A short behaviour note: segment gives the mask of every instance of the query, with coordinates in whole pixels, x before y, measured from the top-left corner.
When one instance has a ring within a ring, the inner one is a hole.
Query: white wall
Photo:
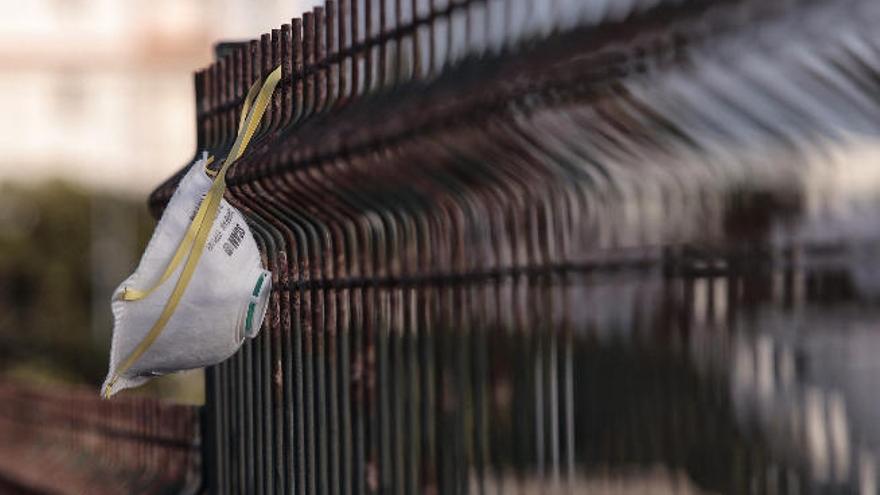
[[[103,188],[122,189],[143,195],[193,156],[195,143],[192,72],[211,61],[211,46],[218,40],[254,37],[289,20],[315,3],[310,1],[248,0],[0,0],[0,137],[0,180],[34,181],[50,177],[60,177]]]

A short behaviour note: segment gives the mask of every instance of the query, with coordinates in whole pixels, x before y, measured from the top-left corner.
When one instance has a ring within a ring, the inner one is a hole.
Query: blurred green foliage
[[[107,276],[106,265],[96,272],[102,254],[109,254],[108,265],[113,267],[118,284],[133,267],[150,234],[154,222],[148,215],[143,199],[86,190],[60,181],[36,185],[0,184],[0,374],[15,374],[23,377],[100,384],[106,371],[111,321],[108,290],[95,282],[97,273]],[[95,251],[95,242],[112,238],[118,225],[126,225],[125,242],[111,244],[100,251]],[[109,225],[101,225],[105,218],[119,219]]]

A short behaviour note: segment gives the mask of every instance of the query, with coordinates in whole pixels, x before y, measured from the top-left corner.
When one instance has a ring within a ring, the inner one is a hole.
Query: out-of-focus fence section
[[[169,404],[152,399],[125,397],[107,401],[99,399],[94,389],[85,387],[34,387],[0,381],[0,487],[11,492],[99,494],[142,493],[195,493],[201,487],[200,415],[197,407]]]
[[[218,60],[195,76],[198,146],[222,158],[234,141],[246,88],[280,65],[283,77],[249,150],[229,171],[227,200],[245,214],[274,279],[269,312],[259,336],[206,374],[206,483],[215,493],[529,493],[584,492],[618,476],[637,479],[657,468],[662,472],[631,493],[688,491],[681,476],[705,490],[727,493],[794,493],[875,485],[875,444],[867,430],[851,433],[846,425],[872,423],[843,404],[860,394],[838,381],[840,369],[819,370],[823,348],[796,331],[815,312],[832,321],[871,324],[876,314],[835,314],[842,300],[856,307],[870,299],[872,277],[862,277],[880,234],[868,221],[878,204],[862,204],[813,177],[835,168],[830,151],[848,139],[872,142],[878,135],[878,45],[872,24],[878,4],[864,0],[725,1],[423,0],[346,0],[327,3],[250,42],[224,45]],[[150,198],[158,214],[177,184],[173,177]]]

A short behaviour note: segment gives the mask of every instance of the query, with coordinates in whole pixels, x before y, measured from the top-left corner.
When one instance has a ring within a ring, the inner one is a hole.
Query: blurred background
[[[436,424],[425,423],[442,445],[438,474],[418,465],[411,470],[443,481],[445,467],[471,476],[475,469],[464,452],[476,417],[491,425],[496,481],[543,490],[545,428],[553,431],[558,464],[560,444],[570,451],[570,472],[581,486],[605,493],[877,493],[880,482],[880,360],[880,270],[880,139],[877,116],[880,52],[869,18],[853,14],[840,1],[767,2],[792,15],[761,25],[762,2],[512,0],[477,2],[469,17],[447,13],[430,20],[432,63],[444,68],[454,95],[512,91],[518,81],[495,67],[518,57],[524,82],[575,74],[559,84],[577,98],[536,92],[487,120],[461,123],[462,129],[431,129],[393,152],[357,161],[358,166],[387,167],[373,177],[346,166],[310,194],[353,183],[393,213],[400,198],[421,194],[412,177],[417,159],[441,178],[462,176],[508,178],[495,170],[540,170],[536,198],[566,192],[579,199],[571,233],[558,229],[591,267],[595,253],[651,262],[650,271],[570,274],[558,295],[539,283],[528,292],[571,305],[573,340],[563,343],[566,365],[557,367],[556,345],[505,327],[525,310],[541,330],[556,325],[553,305],[517,305],[512,286],[495,286],[499,322],[483,322],[482,309],[453,304],[454,324],[425,310],[426,328],[459,329],[458,314],[495,332],[473,390],[492,390],[482,408],[453,378],[482,347],[465,345],[450,331],[437,348],[456,359],[416,361],[438,386]],[[268,479],[303,477],[293,429],[315,433],[300,420],[326,416],[291,398],[302,373],[274,373],[267,331],[234,358],[208,372],[208,408],[179,406],[206,402],[202,371],[165,376],[109,402],[96,400],[106,370],[111,333],[110,294],[134,268],[156,223],[146,210],[148,192],[187,163],[196,150],[193,71],[211,63],[215,42],[250,39],[312,8],[318,1],[170,0],[0,0],[0,143],[5,151],[0,159],[0,407],[0,419],[11,419],[0,435],[0,494],[5,492],[4,468],[30,482],[44,477],[43,463],[60,445],[69,447],[68,470],[80,473],[83,446],[98,453],[92,480],[122,479],[119,466],[141,473],[117,492],[161,492],[144,488],[171,465],[185,466],[188,475],[166,477],[191,486],[244,486],[247,476],[225,474],[264,461]],[[412,123],[445,95],[441,84],[416,87],[422,101],[380,77],[350,83],[361,94],[325,128],[343,135],[356,125],[388,131],[404,110]],[[628,60],[629,47],[591,52],[594,30],[626,20],[637,3],[651,21],[666,22],[664,3],[692,27],[658,36],[658,56]],[[483,196],[499,216],[472,214],[460,252],[503,252],[488,226],[531,217],[527,204],[496,193]],[[371,377],[415,381],[389,354],[339,359],[339,376],[365,387]],[[596,102],[575,91],[598,68],[621,69],[626,73]],[[389,478],[364,456],[363,479]],[[793,6],[833,5],[828,16],[802,13]],[[456,189],[445,183],[424,193],[425,205],[439,205],[435,192]],[[38,434],[4,442],[22,423]],[[400,74],[418,73],[401,50]],[[269,460],[283,458],[296,470],[270,469]],[[880,16],[869,0],[852,0],[850,4]],[[401,91],[372,101],[366,94],[375,89]],[[378,416],[396,427],[405,423],[395,413]],[[832,24],[841,29],[825,38],[812,36]],[[290,370],[308,368],[283,351]],[[401,397],[385,382],[382,401]],[[491,188],[477,181],[466,189],[484,194]],[[464,60],[466,38],[479,57]],[[505,45],[504,35],[535,42]],[[740,3],[742,20],[723,7]],[[419,5],[449,5],[443,0],[419,0]],[[510,7],[480,14],[480,5]],[[360,389],[339,385],[342,397]],[[381,52],[365,42],[370,60]],[[714,13],[690,6],[722,6]],[[714,29],[730,20],[730,34]],[[283,401],[268,396],[284,387]],[[484,136],[498,151],[472,138]],[[172,406],[143,398],[172,399]]]
[[[36,0],[30,1],[0,0],[0,105],[5,115],[0,120],[0,145],[5,150],[0,160],[0,375],[26,381],[78,383],[98,386],[105,375],[112,324],[108,298],[117,284],[133,270],[155,224],[146,211],[146,194],[193,156],[195,145],[193,71],[210,63],[215,41],[246,39],[312,7],[316,3],[305,0]],[[175,398],[192,403],[203,400],[201,372],[166,377],[132,393]]]

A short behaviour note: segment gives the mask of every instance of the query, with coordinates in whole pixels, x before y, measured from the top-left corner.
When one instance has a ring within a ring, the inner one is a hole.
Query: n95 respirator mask
[[[258,332],[264,317],[271,288],[271,274],[262,267],[259,250],[243,215],[222,198],[200,257],[179,300],[153,341],[144,347],[144,342],[160,318],[186,265],[184,258],[191,255],[194,235],[187,237],[200,205],[214,182],[206,172],[206,157],[193,164],[178,186],[158,224],[136,271],[116,288],[111,302],[114,324],[109,373],[104,386],[104,395],[108,397],[123,389],[138,386],[158,375],[216,364],[234,354],[246,338],[253,338]],[[126,364],[126,359],[136,354],[137,358]]]
[[[103,395],[108,398],[120,390],[140,385],[157,375],[216,364],[235,354],[246,338],[254,338],[264,319],[271,286],[271,274],[262,267],[260,253],[244,217],[223,198],[226,188],[225,175],[229,167],[241,157],[258,127],[281,75],[280,65],[261,82],[255,82],[245,99],[237,137],[221,168],[212,176],[207,167],[210,161],[206,153],[192,165],[180,182],[158,224],[136,271],[117,288],[111,301],[114,323],[109,372],[103,387]]]

